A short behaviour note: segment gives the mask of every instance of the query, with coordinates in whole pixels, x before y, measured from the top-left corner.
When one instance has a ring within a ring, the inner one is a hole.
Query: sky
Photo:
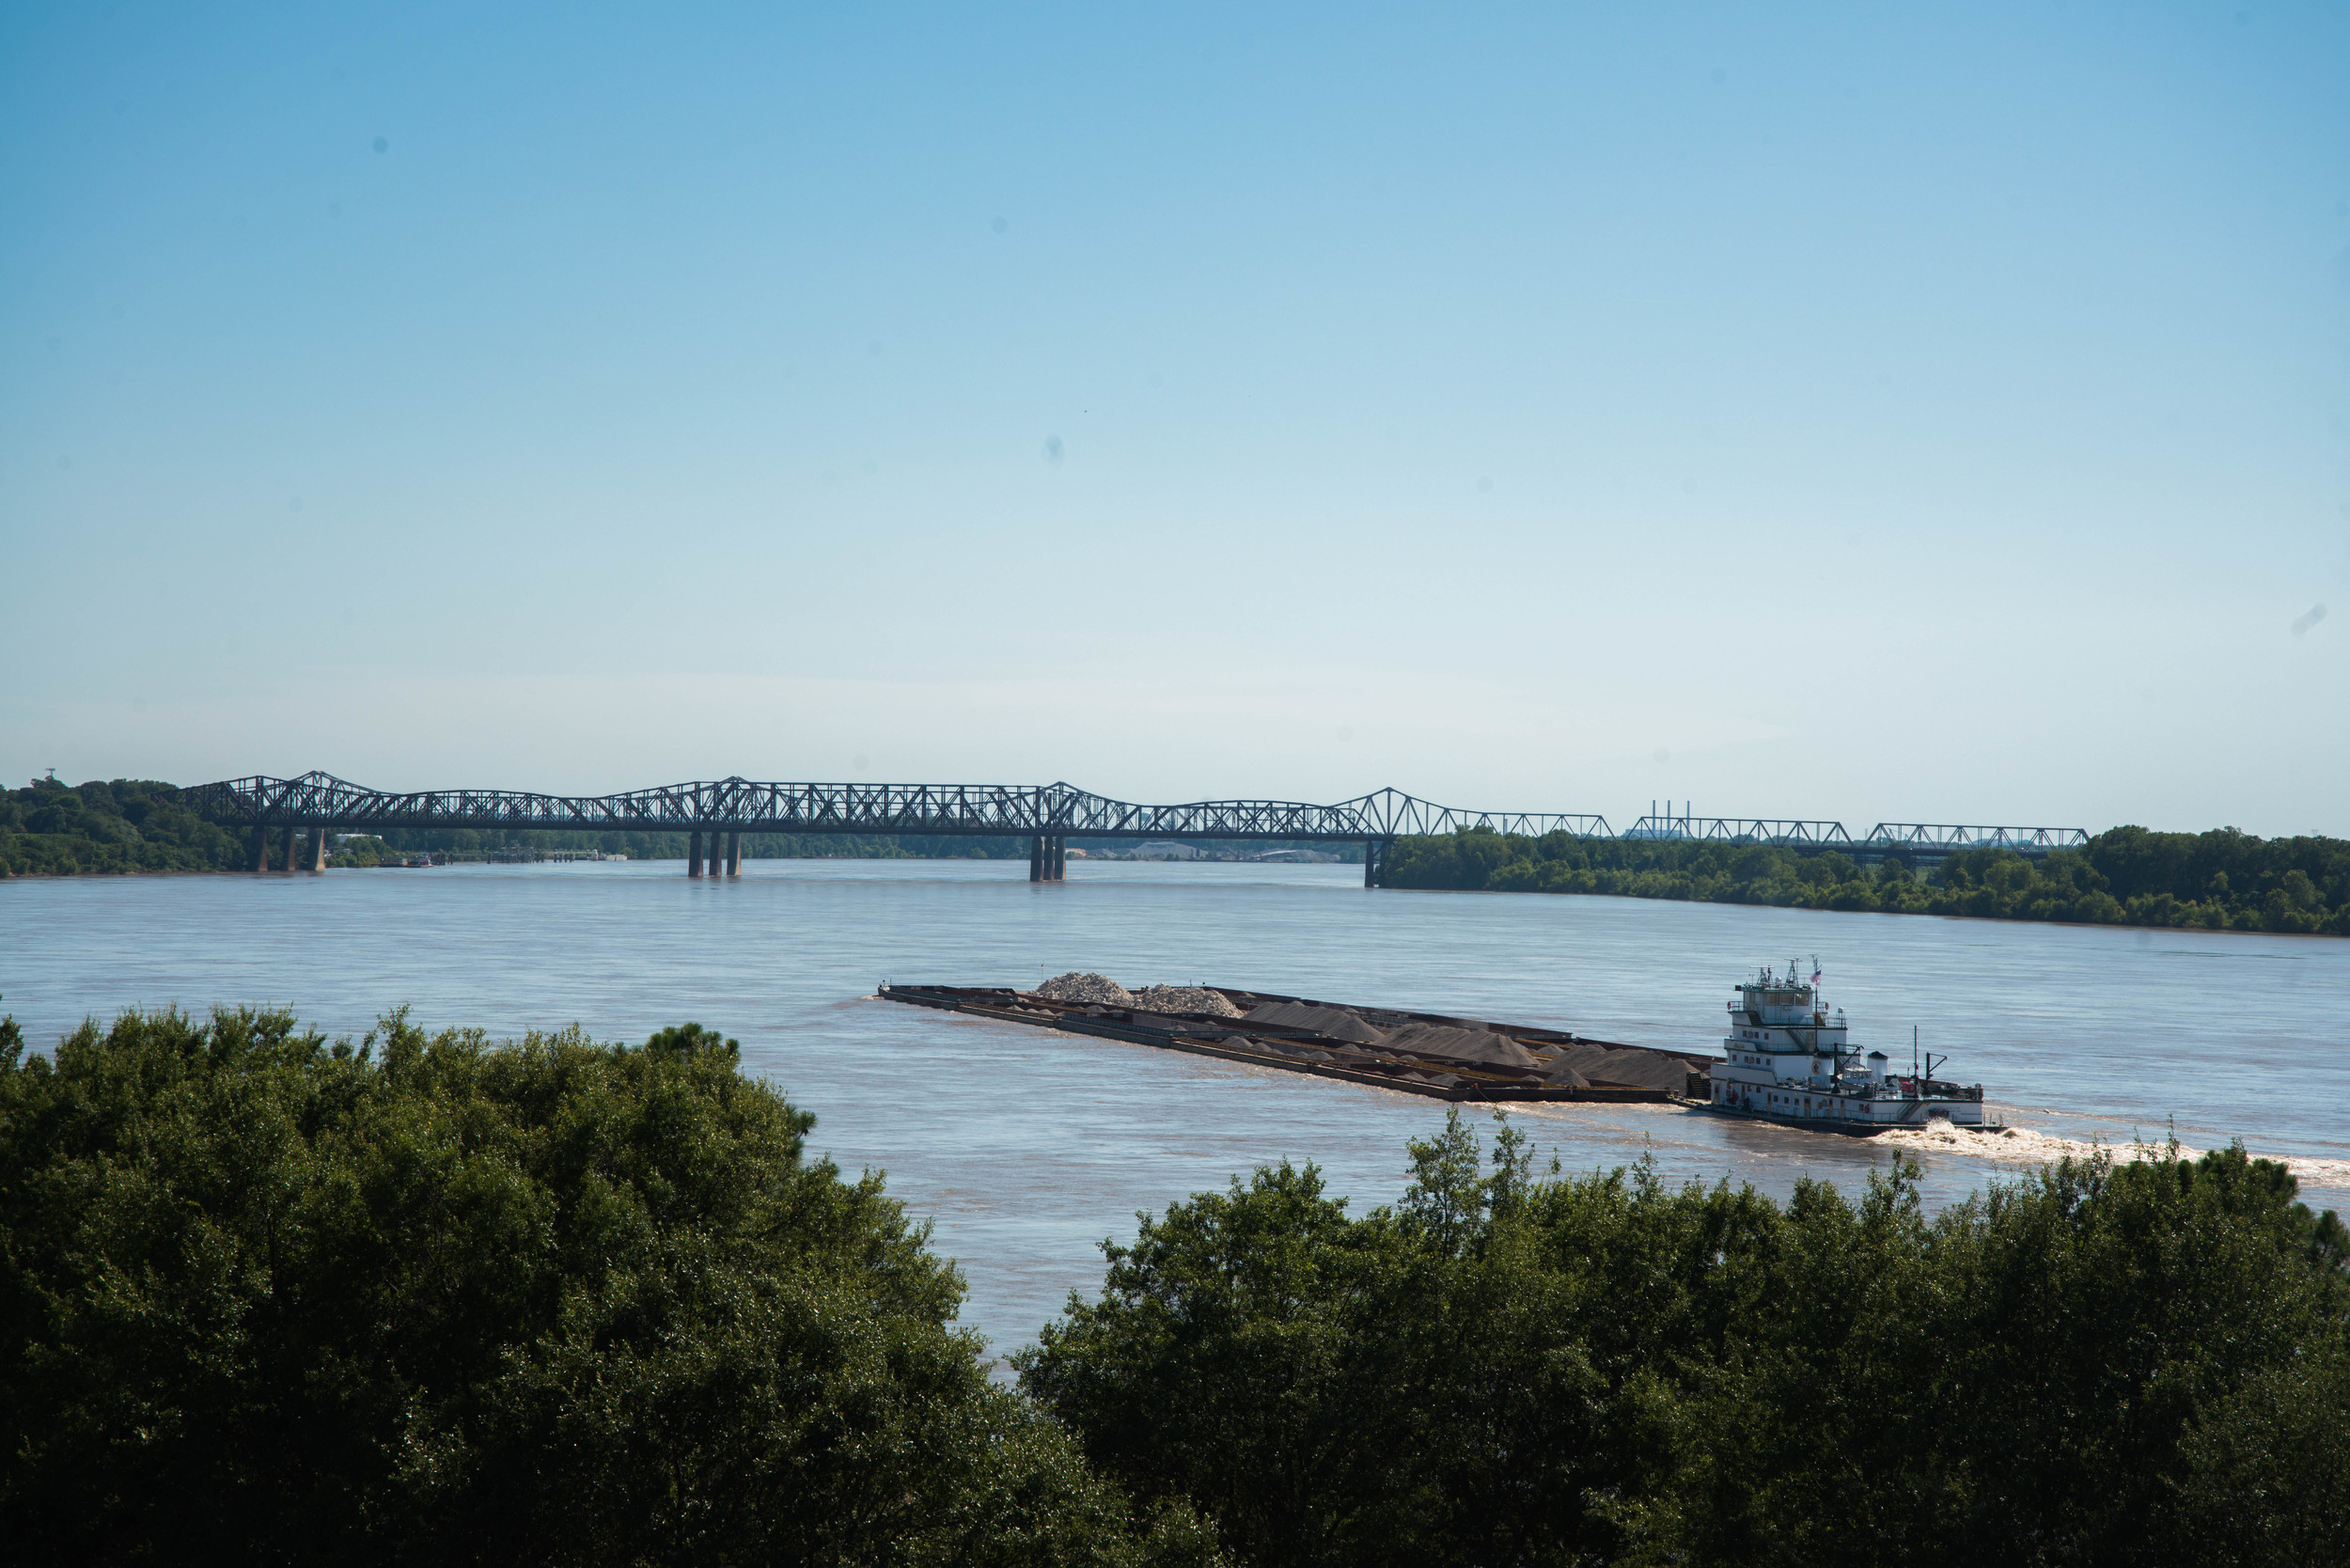
[[[175,7],[32,4],[0,11],[0,776],[209,778],[322,769],[364,785],[601,792],[697,777],[1073,784],[1128,800],[1344,799],[1386,785],[1468,809],[1598,812],[1621,828],[1666,798],[1713,816],[2350,833],[2350,12],[2340,6],[2072,4],[2006,6]]]

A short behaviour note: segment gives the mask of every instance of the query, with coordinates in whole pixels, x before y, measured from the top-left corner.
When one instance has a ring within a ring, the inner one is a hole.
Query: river
[[[1855,1039],[1906,1060],[1911,1026],[2018,1131],[2003,1140],[1893,1134],[1923,1165],[1926,1200],[1946,1205],[2085,1140],[2246,1146],[2292,1163],[2311,1203],[2350,1208],[2350,1075],[2342,1041],[2350,940],[2259,934],[2136,931],[1559,896],[1365,891],[1357,867],[1073,861],[1065,884],[1029,885],[1024,861],[749,861],[739,880],[689,880],[678,862],[469,867],[288,874],[15,880],[0,884],[0,993],[36,1047],[129,1006],[278,1003],[328,1031],[355,1033],[401,1002],[426,1026],[477,1025],[501,1035],[579,1021],[599,1038],[639,1041],[658,1027],[692,1018],[740,1038],[745,1065],[820,1117],[812,1143],[850,1170],[878,1168],[970,1281],[964,1320],[1008,1352],[1101,1276],[1100,1239],[1132,1236],[1135,1216],[1270,1161],[1314,1161],[1358,1209],[1393,1200],[1404,1185],[1404,1141],[1442,1125],[1443,1105],[1396,1092],[874,1000],[881,981],[1030,985],[1068,969],[1098,969],[1129,985],[1198,982],[1535,1023],[1631,1043],[1717,1050],[1731,985],[1761,964],[1820,960],[1827,999],[1847,1010]],[[1540,1155],[1580,1172],[1651,1157],[1666,1179],[1747,1182],[1781,1198],[1806,1174],[1856,1192],[1897,1145],[1744,1123],[1663,1105],[1521,1106]]]

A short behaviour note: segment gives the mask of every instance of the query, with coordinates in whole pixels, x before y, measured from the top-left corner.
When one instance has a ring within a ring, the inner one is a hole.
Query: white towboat
[[[1958,1127],[1983,1127],[1982,1088],[1937,1080],[1935,1058],[1928,1055],[1906,1074],[1897,1074],[1881,1049],[1863,1055],[1849,1044],[1842,1009],[1830,1012],[1819,996],[1817,961],[1807,982],[1791,960],[1783,976],[1764,967],[1756,980],[1734,986],[1724,1058],[1710,1064],[1711,1109],[1814,1129],[1863,1135],[1940,1120]]]

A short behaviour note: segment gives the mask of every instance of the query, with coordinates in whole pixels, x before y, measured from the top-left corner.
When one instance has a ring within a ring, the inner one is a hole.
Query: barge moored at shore
[[[1454,1101],[1688,1101],[1707,1094],[1707,1057],[1599,1041],[1562,1030],[1465,1017],[1343,1004],[1220,987],[1200,988],[1232,1011],[1161,1011],[1112,1002],[1070,1000],[1006,988],[885,984],[880,998],[1006,1022],[1124,1041]]]

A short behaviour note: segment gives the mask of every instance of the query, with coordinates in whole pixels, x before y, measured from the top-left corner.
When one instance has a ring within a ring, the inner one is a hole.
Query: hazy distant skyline
[[[323,768],[365,784],[607,791],[695,776],[1071,783],[1128,799],[1345,798],[1386,785],[1467,808],[1605,812],[1619,827],[1666,796],[1709,814],[2350,831],[2350,15],[2338,7],[2172,8],[2040,4],[1935,13],[1871,8],[873,10],[402,8],[397,13],[18,7],[0,23],[0,576],[8,615],[0,776],[210,777]]]

